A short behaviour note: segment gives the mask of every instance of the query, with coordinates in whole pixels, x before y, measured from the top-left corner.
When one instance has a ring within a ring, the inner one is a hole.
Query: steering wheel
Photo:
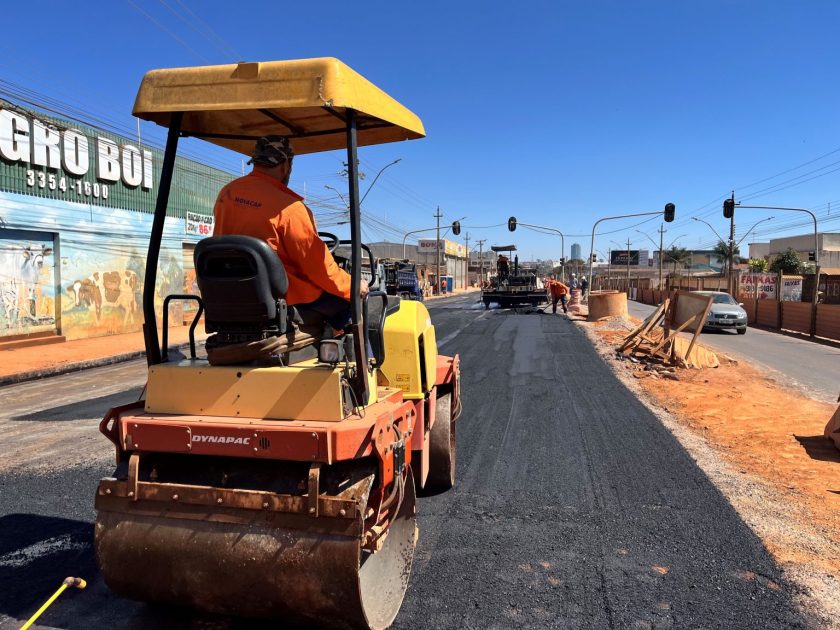
[[[318,232],[318,236],[322,238],[327,246],[330,253],[333,255],[338,248],[340,244],[339,238],[335,235],[331,233],[325,232]]]

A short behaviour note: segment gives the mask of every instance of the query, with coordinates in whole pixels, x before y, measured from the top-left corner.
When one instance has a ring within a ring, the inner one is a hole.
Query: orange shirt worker
[[[548,290],[551,297],[553,313],[557,313],[557,303],[560,301],[564,313],[567,313],[567,296],[569,292],[568,286],[557,280],[549,279],[546,284]]]
[[[295,307],[306,325],[322,325],[325,320],[336,330],[341,330],[350,323],[350,275],[338,266],[325,244],[318,235],[313,215],[303,202],[303,198],[288,188],[294,154],[289,138],[280,136],[268,136],[258,139],[251,161],[254,166],[252,172],[229,183],[220,192],[214,207],[215,224],[214,235],[247,235],[266,241],[277,253],[283,263],[288,279],[287,304]],[[369,291],[367,281],[362,280],[360,293],[363,298]]]

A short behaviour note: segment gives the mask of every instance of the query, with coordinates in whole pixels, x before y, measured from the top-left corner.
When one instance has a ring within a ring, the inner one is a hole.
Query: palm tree
[[[724,260],[723,273],[725,274],[730,258],[730,250],[729,243],[722,240],[719,240],[713,250],[716,255]],[[740,249],[736,244],[731,254],[733,254],[732,258],[740,257]]]
[[[663,260],[672,260],[674,267],[674,274],[676,274],[677,265],[683,265],[691,259],[691,254],[686,248],[674,246],[671,246],[669,249],[665,250]]]

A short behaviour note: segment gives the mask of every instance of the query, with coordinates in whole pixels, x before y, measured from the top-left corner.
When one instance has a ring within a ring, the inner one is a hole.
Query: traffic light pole
[[[809,210],[804,208],[765,206],[738,205],[737,208],[752,209],[762,209],[788,211],[804,212],[810,215],[813,221],[814,227],[814,251],[815,273],[814,285],[812,295],[812,315],[810,336],[816,336],[816,307],[818,300],[818,292],[820,275],[819,252],[819,245],[817,219],[814,213]],[[782,296],[780,295],[780,302]]]
[[[593,262],[593,258],[595,254],[594,243],[597,226],[602,222],[610,220],[639,217],[644,216],[662,215],[664,211],[650,212],[604,217],[596,221],[592,228],[590,253],[589,258],[589,282],[592,283]],[[665,220],[670,223],[673,219],[675,209],[673,204],[668,203],[665,208]]]
[[[737,297],[738,293],[737,288],[735,285],[734,266],[734,251],[735,235],[734,212],[733,210],[730,217],[729,253],[729,277],[728,281],[730,289],[730,294]],[[734,205],[734,190],[731,197],[731,200]]]
[[[659,278],[658,287],[661,292],[663,285],[663,255],[664,235],[665,231],[664,228],[664,224],[661,224],[659,231],[660,235],[659,257]]]
[[[565,252],[564,235],[560,230],[550,227],[529,224],[517,221],[515,225],[518,225],[536,230],[542,230],[552,232],[558,234],[561,239],[561,282],[565,282]]]

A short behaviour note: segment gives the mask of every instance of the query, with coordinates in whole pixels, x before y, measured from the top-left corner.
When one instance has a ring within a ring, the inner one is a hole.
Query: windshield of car
[[[726,294],[719,294],[714,296],[714,303],[718,304],[722,304],[733,305],[737,303],[734,300],[730,295]]]

